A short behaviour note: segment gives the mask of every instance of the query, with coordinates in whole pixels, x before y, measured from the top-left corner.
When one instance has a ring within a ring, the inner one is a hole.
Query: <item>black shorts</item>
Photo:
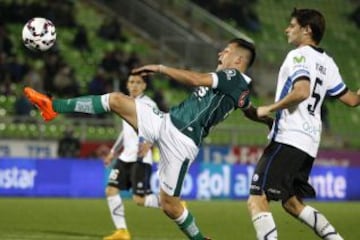
[[[308,182],[309,175],[313,166],[314,158],[303,151],[291,146],[284,144],[275,142],[271,142],[265,149],[263,154],[256,166],[252,179],[250,190],[250,195],[262,195],[264,192],[269,200],[278,200],[287,201],[290,197],[295,196],[299,197],[301,199],[306,197],[307,198],[315,197],[315,191],[311,185]]]
[[[146,163],[140,162],[125,162],[118,159],[114,165],[110,173],[108,181],[108,186],[116,187],[120,190],[127,190],[132,189],[134,194],[143,196],[152,193],[150,186],[150,179],[152,171],[151,165]]]

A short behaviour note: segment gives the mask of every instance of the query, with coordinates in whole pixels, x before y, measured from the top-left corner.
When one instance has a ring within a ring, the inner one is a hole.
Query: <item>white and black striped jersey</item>
[[[303,46],[289,52],[280,69],[278,78],[275,101],[279,101],[290,93],[294,84],[300,77],[309,79],[311,88],[310,96],[298,105],[290,108],[277,111],[273,127],[269,135],[269,139],[293,146],[304,151],[313,157],[316,157],[320,142],[322,126],[321,115],[321,106],[326,96],[339,97],[347,91],[347,88],[343,81],[336,64],[332,58],[330,57],[321,49],[310,46]]]

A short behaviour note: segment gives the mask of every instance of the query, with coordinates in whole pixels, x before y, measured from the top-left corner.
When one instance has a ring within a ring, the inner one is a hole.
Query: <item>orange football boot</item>
[[[50,121],[54,119],[57,115],[57,113],[53,110],[52,103],[52,99],[46,95],[38,92],[35,90],[29,87],[25,87],[24,89],[24,93],[30,102],[38,108],[41,114],[42,118],[46,121]]]
[[[128,230],[126,229],[119,229],[117,230],[111,235],[104,237],[103,240],[131,240],[131,236]]]

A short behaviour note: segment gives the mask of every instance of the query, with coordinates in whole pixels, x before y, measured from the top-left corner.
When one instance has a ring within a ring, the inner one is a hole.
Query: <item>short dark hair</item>
[[[323,15],[318,11],[314,9],[298,9],[294,8],[293,12],[291,14],[291,18],[296,18],[298,22],[301,27],[306,27],[308,24],[312,31],[312,39],[318,44],[322,40],[325,30],[325,20]]]
[[[132,75],[131,70],[128,76],[127,81],[129,81],[130,76],[135,75],[139,76],[143,81],[145,84],[149,84],[149,83],[151,80],[151,76],[149,75],[133,74]]]
[[[234,43],[238,45],[236,46],[242,47],[250,51],[251,55],[249,60],[248,67],[251,67],[255,61],[256,55],[255,45],[251,42],[241,38],[235,38],[231,40],[230,39],[229,43]]]
[[[141,76],[145,84],[148,84],[150,81],[151,77],[148,75],[143,75],[145,76]]]

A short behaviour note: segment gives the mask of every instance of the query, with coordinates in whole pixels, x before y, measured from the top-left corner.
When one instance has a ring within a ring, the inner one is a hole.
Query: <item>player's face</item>
[[[302,42],[304,30],[304,28],[300,26],[296,18],[292,18],[288,26],[285,30],[288,40],[288,43],[292,44],[296,46],[299,46]]]
[[[134,98],[140,95],[144,92],[146,88],[146,84],[142,78],[143,77],[141,77],[137,75],[133,75],[129,77],[127,84],[127,88],[129,92],[129,95]]]
[[[239,49],[235,43],[230,43],[218,54],[218,60],[217,71],[228,68],[235,68],[236,66],[235,64],[236,62],[239,58]]]

